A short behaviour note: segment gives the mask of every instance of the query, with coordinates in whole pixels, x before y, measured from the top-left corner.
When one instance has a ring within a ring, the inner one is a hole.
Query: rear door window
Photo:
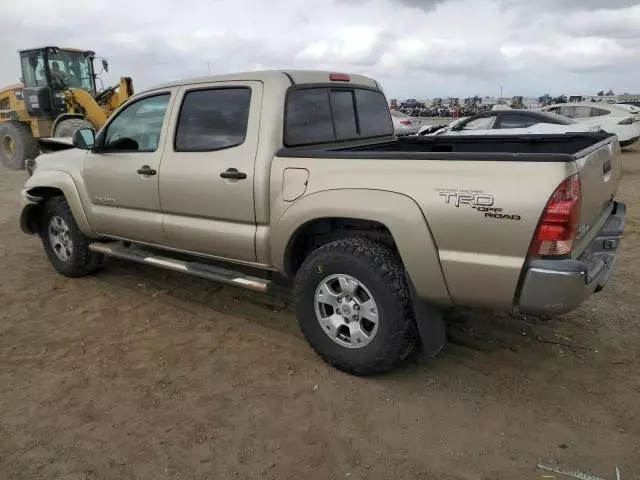
[[[246,136],[251,97],[251,89],[244,87],[239,88],[225,88],[194,90],[186,93],[182,105],[178,121],[175,139],[175,151],[211,151],[234,147],[242,144]]]
[[[284,142],[285,146],[297,146],[391,135],[394,131],[389,108],[386,99],[380,91],[356,88],[311,87],[294,89],[288,92],[285,109]]]

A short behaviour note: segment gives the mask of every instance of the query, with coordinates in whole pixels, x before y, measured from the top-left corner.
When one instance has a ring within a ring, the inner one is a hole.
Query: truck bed
[[[570,176],[579,175],[581,194],[579,233],[570,257],[579,258],[595,238],[612,211],[620,173],[619,150],[615,135],[599,132],[578,132],[567,134],[526,135],[385,138],[381,141],[347,145],[325,145],[282,149],[277,153],[272,172],[273,179],[281,179],[285,168],[304,166],[309,173],[305,195],[312,196],[315,192],[330,189],[336,192],[340,189],[393,192],[412,199],[421,210],[437,249],[442,270],[453,302],[468,305],[487,306],[489,297],[505,306],[513,301],[520,275],[528,259],[528,250],[544,209],[556,188]],[[477,195],[490,197],[492,208],[500,208],[501,218],[490,218],[479,212],[476,206],[446,199],[463,197],[465,201]],[[372,206],[378,214],[374,219],[383,218],[386,204]],[[349,199],[345,197],[341,209],[346,209]]]
[[[434,137],[400,137],[393,140],[354,146],[322,146],[281,149],[276,156],[285,157],[310,158],[326,156],[329,151],[334,158],[402,159],[433,160],[527,161],[566,162],[574,161],[576,157],[587,154],[590,149],[597,149],[602,142],[610,140],[614,135],[604,132],[576,132],[568,134],[533,134],[518,136],[508,135],[484,137],[474,136]]]

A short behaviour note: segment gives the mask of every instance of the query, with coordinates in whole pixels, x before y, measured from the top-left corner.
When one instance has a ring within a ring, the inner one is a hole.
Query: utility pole
[[[499,101],[502,102],[503,100],[503,87],[501,84],[500,89],[500,96]]]
[[[209,76],[210,77],[212,76],[211,69],[210,61],[207,61],[208,70]]]

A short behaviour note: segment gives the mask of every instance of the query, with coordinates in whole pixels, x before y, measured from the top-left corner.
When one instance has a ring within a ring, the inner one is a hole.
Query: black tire
[[[388,371],[411,353],[416,345],[416,329],[410,294],[403,266],[397,256],[389,248],[365,239],[350,238],[336,241],[325,245],[311,253],[297,273],[294,288],[297,316],[303,334],[316,353],[325,361],[343,371],[357,375],[370,375]],[[316,316],[315,295],[320,284],[332,275],[351,275],[369,290],[377,305],[378,321],[377,331],[368,344],[358,348],[351,348],[339,344],[326,333]]]
[[[40,153],[38,141],[34,137],[29,126],[19,121],[11,120],[12,121],[0,122],[0,163],[5,167],[14,170],[24,170],[25,160],[36,158]]]
[[[54,133],[54,137],[73,137],[76,131],[80,129],[87,128],[91,129],[95,131],[93,124],[86,120],[82,118],[69,118],[62,121],[56,125]]]
[[[82,277],[96,272],[103,265],[103,255],[89,251],[90,239],[81,232],[76,223],[66,199],[61,196],[48,199],[43,206],[39,222],[39,232],[45,252],[54,268],[60,273],[68,277]],[[52,232],[50,223],[54,217],[62,218],[68,229],[68,234],[72,247],[69,257],[65,260],[61,259],[55,251],[51,241]]]

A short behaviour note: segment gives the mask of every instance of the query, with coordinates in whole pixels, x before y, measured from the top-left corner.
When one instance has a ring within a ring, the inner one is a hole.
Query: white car
[[[593,103],[583,102],[581,103],[569,103],[550,105],[542,108],[541,111],[550,112],[558,114],[572,119],[584,125],[597,125],[603,130],[617,135],[622,148],[627,147],[637,142],[640,138],[640,109],[629,105]]]
[[[391,110],[391,113],[393,121],[395,135],[401,136],[406,135],[413,135],[417,134],[419,130],[422,125],[422,120],[410,116],[404,113],[397,110]]]
[[[458,119],[439,129],[424,127],[420,129],[418,135],[496,135],[539,134],[557,134],[573,132],[586,132],[601,129],[595,125],[584,125],[562,116],[538,111],[509,109],[507,110],[496,110],[475,115],[471,117]]]

